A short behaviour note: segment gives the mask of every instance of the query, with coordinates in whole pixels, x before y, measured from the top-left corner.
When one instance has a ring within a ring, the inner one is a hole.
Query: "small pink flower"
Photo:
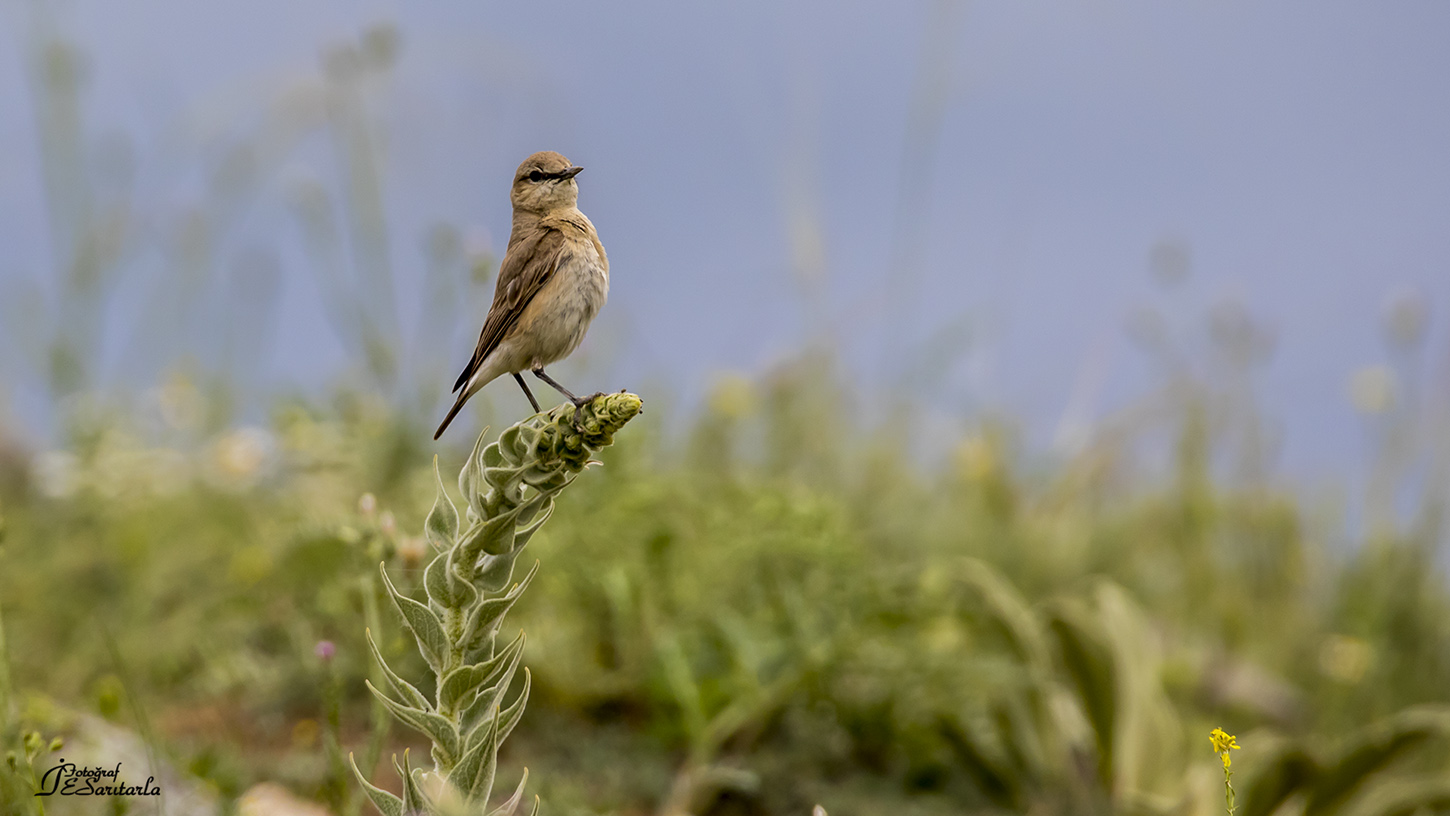
[[[317,642],[314,651],[315,656],[324,661],[329,661],[334,657],[336,649],[334,643],[328,640],[322,640]]]

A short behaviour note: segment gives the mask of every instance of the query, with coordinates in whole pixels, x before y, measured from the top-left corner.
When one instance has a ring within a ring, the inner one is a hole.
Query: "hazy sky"
[[[1275,356],[1258,378],[1267,406],[1284,426],[1288,467],[1353,466],[1365,451],[1364,429],[1345,398],[1351,371],[1386,359],[1379,318],[1388,293],[1410,286],[1432,303],[1427,369],[1444,367],[1450,281],[1450,3],[1163,2],[777,3],[325,3],[90,0],[57,4],[56,26],[89,53],[86,123],[98,138],[121,132],[137,145],[137,196],[163,210],[198,194],[186,157],[194,133],[241,129],[291,83],[317,75],[320,49],[381,20],[396,23],[404,40],[395,79],[379,97],[391,248],[405,318],[417,312],[422,236],[438,221],[460,225],[473,241],[501,247],[508,230],[507,182],[529,151],[555,148],[583,166],[581,202],[611,254],[612,297],[590,341],[610,351],[609,383],[586,368],[569,369],[580,389],[613,388],[661,374],[696,395],[720,369],[758,372],[800,345],[813,313],[801,268],[819,269],[824,319],[855,374],[880,385],[908,352],[946,324],[969,326],[970,350],[927,392],[950,415],[956,405],[1010,409],[1046,445],[1071,402],[1095,418],[1146,390],[1149,369],[1126,335],[1127,316],[1150,304],[1178,317],[1183,334],[1199,334],[1210,306],[1231,297],[1274,330]],[[0,49],[0,298],[21,278],[46,278],[50,259],[25,58],[29,2],[6,5]],[[350,363],[327,326],[281,191],[290,173],[335,173],[316,144],[286,159],[232,241],[274,245],[282,258],[281,308],[262,374],[282,385],[329,377]],[[1147,272],[1150,247],[1167,238],[1191,249],[1191,276],[1180,289],[1165,292]],[[476,325],[440,353],[461,367]],[[112,315],[117,327],[128,323],[124,295]],[[5,377],[22,377],[13,360],[3,361]]]

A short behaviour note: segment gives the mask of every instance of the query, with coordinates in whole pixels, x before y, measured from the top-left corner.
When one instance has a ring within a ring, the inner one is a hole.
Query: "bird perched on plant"
[[[513,209],[512,230],[498,276],[493,302],[484,323],[476,350],[452,388],[459,395],[433,437],[438,439],[465,403],[476,391],[503,374],[512,374],[536,411],[542,410],[520,373],[526,369],[568,398],[578,409],[600,394],[580,399],[546,374],[544,367],[569,355],[580,344],[590,324],[606,300],[608,288],[608,258],[591,222],[577,207],[578,188],[575,178],[582,169],[554,151],[544,151],[529,156],[516,171],[510,196]]]

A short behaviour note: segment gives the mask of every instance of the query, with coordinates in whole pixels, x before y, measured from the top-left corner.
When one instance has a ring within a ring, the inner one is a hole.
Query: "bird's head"
[[[536,213],[541,215],[558,209],[572,207],[577,204],[578,188],[574,177],[583,170],[558,153],[550,151],[542,151],[529,156],[519,167],[515,175],[511,192],[511,201],[515,211]]]

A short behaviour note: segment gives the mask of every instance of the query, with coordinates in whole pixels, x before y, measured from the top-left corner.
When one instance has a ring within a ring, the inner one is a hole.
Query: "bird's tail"
[[[459,412],[466,401],[472,395],[473,391],[465,390],[457,399],[437,429],[434,436],[434,441],[438,440],[449,425]]]

